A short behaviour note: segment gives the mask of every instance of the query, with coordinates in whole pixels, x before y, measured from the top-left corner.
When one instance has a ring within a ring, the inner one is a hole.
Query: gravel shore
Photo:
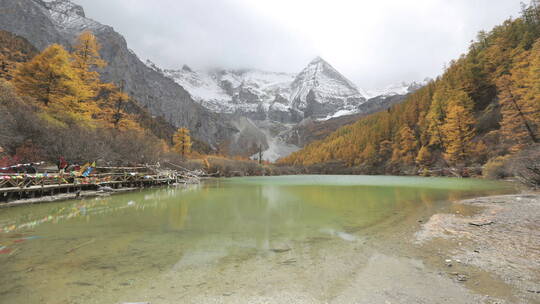
[[[464,216],[457,214],[434,214],[416,235],[416,243],[422,246],[427,246],[429,242],[444,241],[451,244],[450,258],[445,261],[449,268],[454,264],[476,267],[492,274],[512,287],[517,303],[540,303],[540,193],[527,193],[526,194],[485,197],[456,202],[456,204],[464,204],[483,208],[481,212],[472,216]]]

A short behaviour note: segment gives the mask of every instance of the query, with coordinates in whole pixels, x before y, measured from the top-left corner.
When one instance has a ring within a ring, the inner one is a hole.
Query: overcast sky
[[[392,83],[417,80],[439,75],[445,64],[467,50],[469,43],[480,30],[488,30],[511,16],[518,17],[521,0],[284,0],[73,0],[85,8],[87,17],[112,26],[126,38],[130,47],[144,60],[149,58],[163,68],[180,68],[184,63],[196,69],[214,67],[237,68],[253,68],[298,73],[314,56],[321,56],[360,87],[367,89],[380,88]]]

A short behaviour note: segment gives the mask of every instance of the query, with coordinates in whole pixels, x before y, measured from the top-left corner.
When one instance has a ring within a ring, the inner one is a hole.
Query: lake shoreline
[[[500,279],[513,288],[520,303],[529,303],[529,301],[540,301],[540,255],[537,247],[540,242],[540,192],[524,192],[519,194],[481,197],[458,201],[453,203],[481,207],[481,212],[471,216],[463,216],[459,214],[439,213],[432,216],[421,228],[416,234],[416,243],[423,246],[433,241],[442,242],[452,248],[449,253],[450,259],[445,260],[448,269],[459,268],[477,268],[487,272]],[[464,281],[468,279],[466,274],[458,273],[453,270],[457,279]]]
[[[121,188],[114,188],[106,190],[83,190],[78,192],[66,193],[60,193],[52,195],[47,195],[30,198],[17,199],[8,202],[0,203],[0,209],[7,208],[37,204],[42,204],[82,199],[100,197],[107,197],[111,195],[118,194],[151,188],[160,188],[172,186],[173,184],[169,185],[165,185],[149,187],[147,186],[141,186]],[[206,177],[200,178],[201,181],[214,180],[222,178],[233,178],[238,176],[232,176],[228,177]],[[501,181],[516,183],[519,182],[516,180],[506,179]],[[297,176],[297,174],[292,175],[279,175],[282,176]],[[478,179],[480,178],[472,177],[469,179]],[[409,175],[412,177],[420,175]],[[457,178],[455,177],[445,177],[448,178]],[[262,177],[260,176],[251,176],[254,177]],[[328,175],[327,173],[322,175]],[[347,174],[346,176],[352,176]],[[383,176],[389,176],[388,174]]]
[[[7,203],[0,203],[0,209],[6,208],[10,208],[29,205],[51,203],[72,200],[77,200],[100,197],[108,197],[112,195],[125,193],[148,189],[164,188],[173,186],[190,184],[187,182],[185,183],[180,183],[157,186],[140,186],[134,187],[114,188],[106,187],[96,190],[83,190],[78,192],[66,193],[61,193],[53,195],[48,195],[32,198],[27,198],[14,200]],[[216,178],[208,177],[200,178],[200,180],[211,180]]]
[[[146,187],[131,187],[129,188],[109,189],[108,191],[100,190],[86,190],[78,192],[68,193],[63,193],[52,195],[14,200],[10,202],[0,204],[0,209],[6,208],[10,208],[29,205],[50,203],[66,201],[71,200],[77,200],[100,197],[107,197],[116,194],[120,194],[139,190],[146,189]]]

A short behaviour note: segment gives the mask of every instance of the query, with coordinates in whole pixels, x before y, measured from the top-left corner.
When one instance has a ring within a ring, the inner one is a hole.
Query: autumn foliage
[[[29,61],[19,65],[14,74],[12,82],[19,94],[32,97],[38,102],[44,115],[58,124],[68,125],[74,121],[91,127],[100,126],[106,126],[126,130],[141,129],[130,114],[124,112],[124,107],[129,97],[112,83],[103,83],[100,79],[99,69],[106,65],[99,55],[100,46],[95,36],[89,32],[84,32],[77,40],[73,47],[74,51],[70,53],[60,45],[54,43]]]
[[[357,167],[366,173],[418,173],[427,168],[431,169],[483,165],[488,159],[515,153],[540,142],[540,9],[536,0],[529,6],[524,6],[521,18],[505,22],[488,33],[484,32],[479,33],[477,41],[473,42],[467,54],[450,63],[443,75],[408,97],[406,101],[389,109],[363,118],[351,125],[341,128],[323,140],[317,141],[278,162],[285,164],[308,166],[328,162],[341,161],[350,167]]]
[[[174,148],[175,152],[179,153],[184,160],[191,152],[192,144],[191,139],[188,128],[179,128],[173,137]]]
[[[0,33],[0,40],[7,43],[0,51],[0,62],[5,68],[0,75],[0,116],[7,118],[0,121],[0,146],[4,147],[6,155],[14,155],[14,159],[23,161],[56,160],[60,155],[72,162],[98,161],[127,164],[134,163],[154,162],[169,149],[168,144],[171,140],[174,128],[162,120],[153,117],[124,91],[121,85],[103,82],[99,71],[107,64],[99,55],[100,46],[96,37],[90,32],[84,32],[76,40],[70,53],[61,45],[53,44],[39,53],[24,39],[7,33]]]

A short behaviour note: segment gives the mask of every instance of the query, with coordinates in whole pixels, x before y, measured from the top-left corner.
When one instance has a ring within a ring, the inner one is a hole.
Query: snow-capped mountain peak
[[[304,99],[312,88],[316,88],[330,94],[336,94],[340,96],[349,95],[356,95],[360,94],[356,86],[321,57],[317,57],[309,63],[307,67],[302,70],[296,77],[292,85],[293,89],[293,95],[291,96],[293,100],[297,98]]]
[[[386,97],[398,95],[406,95],[415,91],[419,89],[424,86],[432,80],[430,78],[426,78],[422,81],[404,82],[389,85],[385,87],[380,89],[368,90],[367,94],[370,99],[376,97],[383,96],[381,97]]]
[[[253,69],[229,70],[231,69],[196,70],[186,65],[179,69],[162,69],[148,59],[146,65],[156,71],[172,79],[186,89],[197,102],[214,112],[241,114],[256,120],[264,120],[268,119],[281,122],[292,123],[298,122],[305,118],[326,119],[362,112],[367,108],[371,110],[377,106],[363,106],[367,101],[375,97],[385,98],[390,96],[405,95],[414,91],[426,84],[428,80],[423,82],[403,83],[388,86],[382,89],[366,92],[355,85],[321,57],[316,57],[299,73],[295,75],[286,73],[269,72]]]
[[[318,56],[313,59],[312,60],[309,64],[309,65],[320,64],[318,63],[328,64],[322,57]]]
[[[248,69],[238,70],[216,69],[208,71],[195,70],[185,65],[179,70],[162,70],[150,61],[146,61],[148,66],[172,79],[183,87],[200,103],[207,108],[215,112],[226,113],[241,113],[257,119],[271,119],[283,122],[297,122],[307,117],[320,118],[347,113],[355,113],[360,105],[366,101],[366,94],[362,91],[321,57],[316,57],[297,75]]]
[[[345,109],[352,110],[362,103],[366,101],[366,98],[356,86],[321,57],[316,57],[297,75],[291,86],[291,101],[294,107],[305,112],[309,116],[325,117]]]

